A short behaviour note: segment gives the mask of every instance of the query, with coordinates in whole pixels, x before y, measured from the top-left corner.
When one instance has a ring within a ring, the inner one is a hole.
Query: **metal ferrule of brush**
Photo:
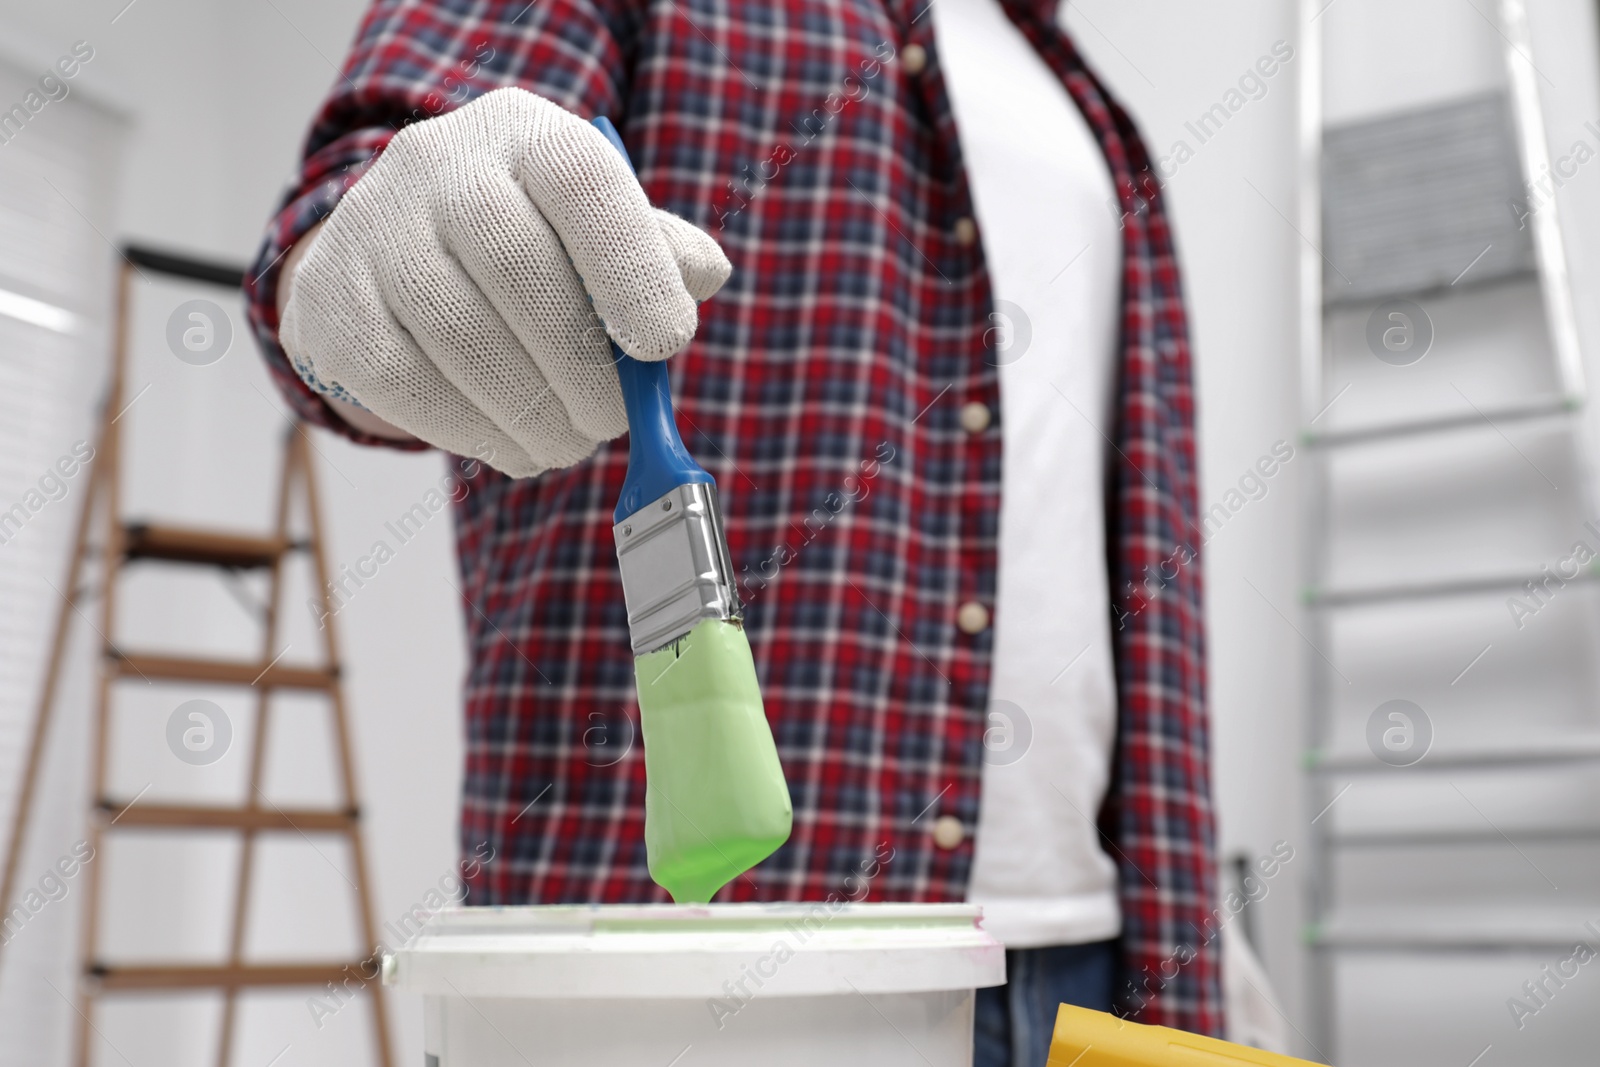
[[[613,527],[633,650],[637,656],[663,648],[686,636],[702,619],[738,619],[739,605],[715,484],[709,483],[680,484]]]
[[[629,423],[629,465],[614,514],[613,530],[634,654],[640,656],[674,644],[705,619],[738,620],[739,603],[714,480],[688,453],[676,427],[666,363],[631,359],[613,340],[612,349]],[[618,132],[606,118],[593,119],[594,126],[626,160],[627,151]]]

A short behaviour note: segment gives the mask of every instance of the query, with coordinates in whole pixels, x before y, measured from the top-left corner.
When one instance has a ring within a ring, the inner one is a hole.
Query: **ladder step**
[[[1555,395],[1483,410],[1435,416],[1326,431],[1305,431],[1301,439],[1309,446],[1319,448],[1337,448],[1470,428],[1480,428],[1568,415],[1580,409],[1582,403],[1576,398]]]
[[[1439,283],[1384,288],[1384,299],[1410,299],[1417,302],[1448,297],[1474,291],[1537,281],[1540,277],[1536,268],[1530,266],[1511,269],[1481,279],[1471,276],[1454,285]],[[1370,309],[1377,299],[1374,294],[1353,294],[1336,293],[1323,296],[1322,306],[1325,313],[1351,309]]]
[[[1446,770],[1502,769],[1600,761],[1600,735],[1576,734],[1568,736],[1510,742],[1493,746],[1481,745],[1451,749],[1433,749],[1417,762],[1406,767],[1407,771]],[[1306,758],[1307,767],[1315,773],[1360,774],[1394,773],[1395,768],[1379,760],[1367,749],[1334,752],[1312,752]]]
[[[319,986],[332,982],[339,984],[352,976],[359,980],[363,975],[361,962],[326,962],[232,965],[96,965],[90,968],[88,976],[95,981],[102,992],[193,989],[236,989],[248,987]]]
[[[270,567],[296,544],[283,538],[254,536],[146,523],[131,523],[124,527],[124,555],[127,560],[157,560],[246,569]]]
[[[1339,588],[1314,588],[1304,591],[1303,598],[1310,607],[1323,608],[1354,607],[1398,601],[1431,599],[1489,593],[1512,593],[1524,590],[1530,581],[1537,587],[1542,583],[1559,581],[1551,575],[1534,571],[1479,575]],[[1584,583],[1600,579],[1600,573],[1591,564],[1564,581]]]
[[[1500,846],[1509,841],[1517,843],[1553,842],[1576,843],[1600,841],[1600,826],[1573,826],[1491,827],[1474,827],[1408,828],[1396,830],[1365,830],[1334,833],[1326,838],[1331,846],[1343,848],[1441,847],[1486,844]]]
[[[1307,930],[1307,941],[1314,946],[1333,949],[1423,953],[1555,949],[1569,949],[1578,941],[1593,941],[1597,936],[1585,926],[1594,917],[1581,909],[1566,910],[1510,905],[1503,907],[1429,907],[1413,906],[1333,913]]]
[[[356,828],[359,822],[357,812],[322,809],[242,808],[141,803],[127,805],[111,800],[102,800],[98,807],[108,827],[114,824],[115,828],[175,828],[349,833]]]
[[[107,661],[119,676],[158,680],[279,688],[327,690],[337,684],[338,668],[287,666],[196,658],[155,655],[111,653]]]

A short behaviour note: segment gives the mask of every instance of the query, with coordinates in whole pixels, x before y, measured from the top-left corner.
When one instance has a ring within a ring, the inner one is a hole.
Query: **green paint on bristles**
[[[761,698],[748,639],[738,623],[707,618],[671,646],[636,658],[636,673],[647,780],[645,832],[649,873],[679,903],[706,903],[722,887],[766,858],[788,838],[792,824],[791,800]]]

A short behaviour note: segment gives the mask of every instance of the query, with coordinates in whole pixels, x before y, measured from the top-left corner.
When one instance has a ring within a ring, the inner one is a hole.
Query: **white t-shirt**
[[[969,899],[984,905],[985,927],[1012,948],[1081,943],[1116,937],[1120,929],[1116,867],[1100,845],[1095,821],[1109,781],[1116,713],[1103,500],[1116,368],[1122,253],[1110,175],[1097,142],[1065,88],[993,0],[940,0],[932,5],[940,64],[951,97],[996,301],[998,329],[1011,331],[999,354],[1003,475],[990,725]]]

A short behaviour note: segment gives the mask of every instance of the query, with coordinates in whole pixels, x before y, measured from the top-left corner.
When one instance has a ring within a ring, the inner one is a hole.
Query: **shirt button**
[[[969,601],[960,606],[957,613],[957,625],[960,630],[969,635],[975,635],[983,631],[990,625],[990,614],[988,610],[982,603],[975,601]]]
[[[927,53],[923,46],[914,43],[906,46],[901,55],[903,66],[907,73],[911,75],[918,75],[925,69],[927,62]]]
[[[981,402],[974,401],[966,404],[960,409],[959,420],[963,429],[972,434],[979,434],[988,428],[991,422],[991,414],[989,406]]]
[[[932,829],[932,836],[934,844],[939,848],[945,850],[952,850],[963,842],[965,835],[965,830],[959,818],[949,815],[944,815],[935,820]]]
[[[964,216],[955,222],[953,228],[953,236],[959,245],[968,246],[974,244],[977,238],[977,227],[975,221],[970,217]]]

